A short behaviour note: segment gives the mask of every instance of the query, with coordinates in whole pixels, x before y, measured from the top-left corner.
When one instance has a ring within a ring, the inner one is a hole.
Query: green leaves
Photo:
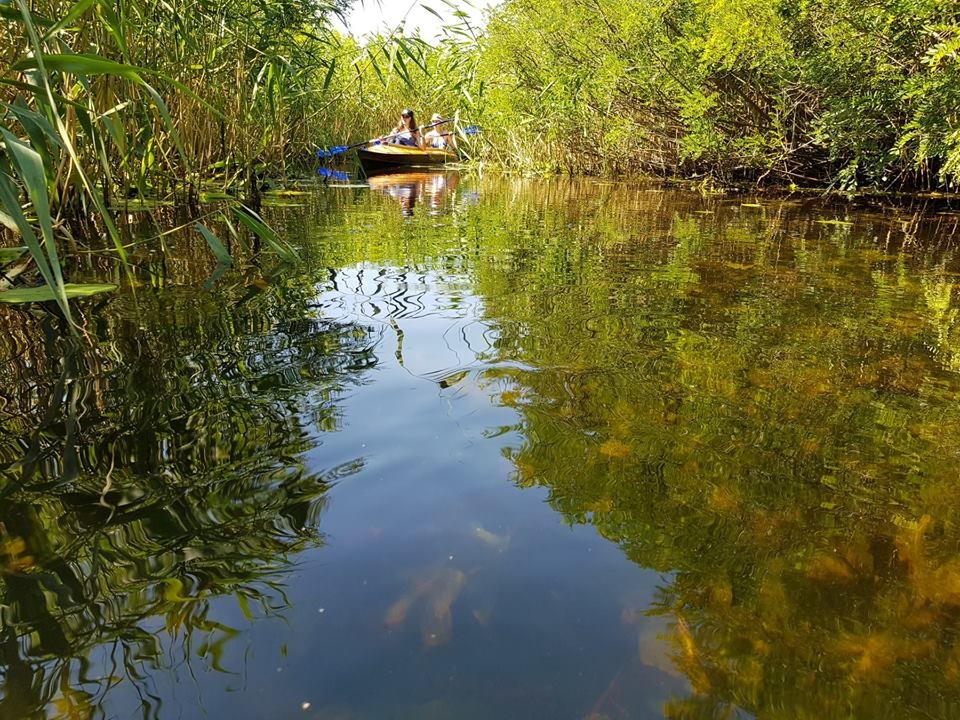
[[[70,26],[79,18],[87,12],[90,8],[96,4],[97,0],[79,0],[61,19],[48,28],[43,37],[44,40],[48,40],[61,30]]]
[[[27,252],[28,252],[28,248],[24,246],[12,247],[0,248],[0,266],[7,263],[15,261]]]
[[[241,223],[270,247],[284,260],[291,263],[299,262],[300,258],[296,252],[290,245],[279,238],[274,230],[267,225],[259,215],[249,208],[241,205],[233,208],[235,216]]]
[[[276,232],[266,224],[260,216],[251,209],[243,205],[235,204],[231,206],[232,215],[241,225],[275,252],[287,263],[296,263],[300,261],[299,255],[288,243],[280,239]],[[216,234],[207,226],[202,223],[196,223],[194,227],[204,238],[217,260],[219,265],[230,265],[234,262],[230,253]],[[234,238],[252,251],[245,240],[229,220],[225,214],[220,214],[220,220],[224,222]]]
[[[42,57],[42,64],[49,70],[56,72],[63,72],[78,75],[112,75],[125,78],[135,82],[140,82],[140,69],[96,55],[84,54],[49,54],[45,53]],[[40,61],[36,57],[22,59],[11,66],[12,70],[20,71],[37,69],[40,65]]]
[[[201,223],[197,223],[194,227],[205,239],[217,259],[218,263],[228,265],[232,264],[231,256],[217,236],[207,227]]]
[[[59,303],[61,298],[61,293],[49,286],[17,288],[0,292],[0,302],[7,303],[27,303],[44,302],[53,300]],[[65,298],[86,297],[96,294],[116,290],[118,286],[113,284],[77,284],[67,283],[62,286],[62,294]]]
[[[954,3],[920,0],[777,2],[770,0],[707,0],[703,2],[634,4],[603,0],[545,0],[537,3],[507,2],[494,9],[480,53],[479,76],[489,84],[484,104],[488,157],[527,168],[608,173],[622,170],[712,177],[742,183],[762,181],[834,184],[851,189],[867,185],[927,189],[956,182],[960,169],[960,134],[956,109],[960,103],[960,24]]]
[[[0,135],[4,142],[5,155],[0,155],[0,205],[6,208],[5,216],[10,220],[24,241],[40,273],[65,316],[69,319],[70,313],[54,236],[46,178],[42,160],[37,152],[14,136],[6,128],[0,127]],[[20,206],[19,200],[20,188],[11,180],[15,176],[22,182],[33,205],[42,234],[43,245],[38,241],[32,225],[27,219]]]

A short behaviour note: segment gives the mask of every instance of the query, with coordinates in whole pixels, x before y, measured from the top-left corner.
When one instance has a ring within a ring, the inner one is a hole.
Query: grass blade
[[[26,244],[42,277],[49,287],[56,288],[57,283],[47,258],[34,232],[33,228],[24,215],[18,200],[18,189],[5,173],[0,172],[0,204],[6,207],[21,237]],[[69,307],[65,294],[58,298],[58,303],[65,316],[70,319]]]
[[[293,248],[279,238],[274,230],[265,223],[260,216],[244,205],[233,207],[239,221],[258,237],[266,243],[284,260],[291,263],[300,262],[299,256]]]
[[[0,292],[0,302],[9,303],[21,303],[44,302],[54,300],[60,303],[59,294],[49,286],[27,287],[16,288]],[[118,286],[114,284],[77,284],[67,283],[61,289],[63,294],[66,298],[85,297],[95,294],[116,290]]]
[[[55,282],[53,286],[59,290],[63,305],[66,306],[66,297],[61,290],[64,283],[56,246],[53,230],[46,176],[41,157],[34,149],[23,143],[5,128],[0,128],[0,134],[3,138],[8,157],[16,168],[34,208],[40,226],[52,276]]]
[[[207,227],[201,223],[196,223],[194,228],[202,235],[209,245],[219,264],[229,265],[233,262],[229,253],[219,238]]]

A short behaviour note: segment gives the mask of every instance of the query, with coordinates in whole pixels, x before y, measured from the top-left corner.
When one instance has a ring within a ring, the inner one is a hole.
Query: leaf
[[[227,265],[232,264],[232,258],[221,241],[211,230],[201,223],[196,223],[194,227],[205,239],[220,264]]]
[[[446,22],[446,19],[439,13],[431,7],[421,3],[421,8],[426,11],[432,14],[442,21],[440,22]]]
[[[12,262],[22,256],[28,249],[24,246],[15,247],[0,248],[0,264]]]
[[[39,222],[46,252],[37,243],[32,229],[24,217],[16,200],[16,191],[4,182],[0,202],[12,212],[22,235],[45,281],[50,287],[59,288],[63,286],[63,279],[54,238],[45,173],[41,157],[37,152],[14,136],[5,128],[0,127],[0,134],[4,141],[8,156],[18,172],[19,179],[26,188]],[[58,301],[65,315],[69,318],[69,308],[66,302],[66,296],[61,294]]]
[[[128,51],[123,26],[111,2],[103,1],[98,5],[99,16],[116,43],[118,47],[125,56]]]
[[[0,103],[0,107],[6,108],[20,123],[26,131],[35,149],[40,151],[43,144],[49,142],[58,147],[61,143],[54,127],[45,116],[28,108],[18,97],[12,105]]]
[[[147,68],[121,63],[94,54],[42,54],[39,59],[35,56],[23,59],[12,65],[9,69],[22,71],[37,69],[42,66],[48,70],[79,75],[110,75],[124,78],[145,87],[156,100],[155,91],[143,81],[141,75],[146,74],[158,77],[201,104],[217,117],[223,119],[224,115],[211,104],[185,85],[166,74]]]
[[[245,618],[252,621],[254,618],[249,603],[249,599],[241,592],[236,595],[241,610]]]
[[[49,28],[42,38],[45,41],[49,40],[52,36],[70,25],[89,10],[89,9],[97,0],[79,0],[63,17]]]
[[[400,48],[425,74],[429,73],[428,69],[424,60],[422,54],[418,54],[413,51],[402,38],[398,38],[397,42]]]
[[[49,70],[77,75],[100,75],[104,74],[122,77],[140,83],[141,79],[139,74],[140,68],[113,61],[97,55],[87,54],[42,54],[42,63]],[[14,70],[31,70],[39,67],[36,57],[24,58],[10,67]]]
[[[11,231],[15,233],[19,233],[19,229],[16,223],[12,217],[8,214],[2,210],[0,210],[0,225],[4,226]]]
[[[203,284],[203,288],[209,291],[214,289],[226,273],[231,266],[231,264],[227,262],[218,262],[210,276]]]
[[[336,58],[330,61],[328,70],[325,76],[322,88],[325,92],[329,88],[336,68]]]
[[[386,86],[386,79],[373,52],[368,47],[366,51],[367,52],[372,68],[376,74],[382,86]]]
[[[256,213],[244,206],[234,207],[238,220],[252,232],[265,242],[287,262],[297,262],[301,260],[295,250],[286,243],[280,240],[275,231],[266,224]]]
[[[179,133],[171,117],[167,107],[159,93],[149,84],[141,80],[141,85],[150,95],[161,116],[166,127],[172,138],[184,164],[186,173],[191,174],[191,169],[189,159]]]
[[[0,293],[0,302],[13,303],[45,302],[58,299],[56,291],[48,285],[39,287],[15,288]],[[67,298],[80,297],[85,297],[104,292],[116,290],[118,286],[114,284],[78,284],[66,283],[63,287],[64,293]]]

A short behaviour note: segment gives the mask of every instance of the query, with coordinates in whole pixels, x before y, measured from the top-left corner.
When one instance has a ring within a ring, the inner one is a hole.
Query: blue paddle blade
[[[327,149],[317,150],[317,157],[323,159],[329,158],[335,156],[344,152],[350,149],[346,146],[337,146]]]
[[[468,136],[476,135],[481,132],[481,128],[476,125],[472,125],[465,127],[462,131],[463,135]]]
[[[348,173],[325,167],[320,167],[317,172],[320,175],[327,178],[335,180],[346,181],[350,179]]]

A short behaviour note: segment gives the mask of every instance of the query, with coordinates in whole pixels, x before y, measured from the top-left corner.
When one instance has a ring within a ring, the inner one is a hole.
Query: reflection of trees
[[[668,621],[673,663],[688,679],[694,692],[665,706],[669,717],[729,717],[737,705],[764,717],[946,717],[958,715],[960,578],[956,447],[960,446],[956,340],[955,259],[929,242],[952,232],[941,217],[911,225],[906,249],[899,219],[891,215],[860,216],[854,226],[838,221],[819,222],[801,207],[776,201],[752,208],[733,201],[592,185],[505,183],[455,220],[459,251],[446,260],[449,238],[429,228],[368,234],[364,245],[331,232],[328,249],[344,265],[364,258],[449,267],[471,275],[491,326],[488,380],[501,404],[518,409],[526,442],[511,451],[518,484],[547,488],[551,504],[571,522],[589,523],[639,565],[671,573],[655,609]],[[611,720],[626,716],[598,707]]]
[[[670,717],[726,717],[737,706],[764,717],[948,717],[960,709],[960,565],[955,450],[960,439],[960,411],[954,403],[960,387],[943,340],[951,336],[955,302],[943,285],[951,270],[941,252],[922,259],[873,242],[877,229],[813,223],[788,207],[703,216],[666,206],[638,220],[641,237],[599,231],[593,238],[548,216],[539,218],[547,244],[518,240],[493,271],[478,270],[489,322],[498,328],[495,356],[534,370],[498,369],[490,378],[504,388],[499,401],[520,411],[526,442],[511,452],[518,484],[548,487],[551,504],[571,522],[590,523],[640,565],[673,572],[655,610],[672,619],[673,662],[689,679],[694,694],[665,706]],[[920,270],[928,263],[939,265],[936,287]]]
[[[218,669],[224,643],[237,631],[218,620],[211,599],[233,594],[245,614],[278,610],[283,602],[281,575],[290,553],[321,540],[317,523],[331,482],[362,467],[363,458],[323,472],[309,471],[301,458],[317,442],[316,433],[338,428],[337,399],[374,361],[371,330],[319,320],[304,310],[310,289],[287,289],[249,304],[184,290],[115,298],[108,313],[81,315],[88,334],[79,342],[62,339],[50,319],[38,320],[19,312],[9,313],[0,395],[0,590],[4,625],[0,638],[0,717],[90,716],[111,684],[130,681],[141,695],[145,716],[159,716],[159,697],[152,697],[149,669],[170,662],[148,620],[162,619],[170,636],[181,639],[184,662],[196,656]]]

